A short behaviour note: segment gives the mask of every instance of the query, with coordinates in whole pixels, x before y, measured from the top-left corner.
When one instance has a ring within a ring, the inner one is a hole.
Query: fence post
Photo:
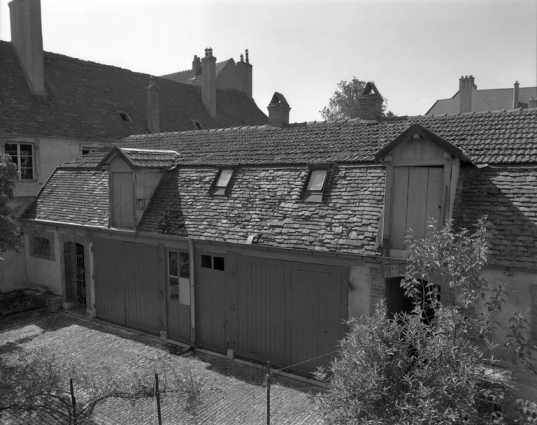
[[[268,361],[267,364],[267,425],[270,425],[270,397],[271,377],[271,372],[270,361]]]
[[[76,425],[77,425],[76,403],[76,399],[74,393],[73,381],[71,377],[70,382],[70,387],[71,399],[73,411],[73,424]]]
[[[158,373],[155,373],[155,377],[156,395],[157,406],[158,424],[161,425],[162,425],[161,413],[160,400],[159,386]]]

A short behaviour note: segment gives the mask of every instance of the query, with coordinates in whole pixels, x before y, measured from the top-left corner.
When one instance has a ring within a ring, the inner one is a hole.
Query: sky
[[[211,47],[218,61],[233,58],[236,62],[245,49],[249,49],[250,62],[253,66],[253,98],[264,113],[274,92],[282,92],[291,107],[290,122],[321,121],[320,110],[328,104],[338,82],[356,77],[365,81],[374,81],[379,91],[388,100],[388,109],[399,115],[424,115],[437,99],[451,98],[458,90],[459,77],[472,74],[479,89],[512,87],[517,80],[521,87],[537,86],[537,0],[434,0],[420,1],[398,0],[256,0],[243,1],[219,0],[41,0],[44,50],[157,76],[190,68],[194,55],[203,56],[205,47]],[[0,0],[0,39],[10,41],[8,0]]]

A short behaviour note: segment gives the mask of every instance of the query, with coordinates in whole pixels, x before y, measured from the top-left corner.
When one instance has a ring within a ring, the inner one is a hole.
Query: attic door
[[[404,249],[404,239],[408,230],[412,229],[415,238],[423,238],[426,234],[427,219],[434,218],[441,224],[442,212],[442,202],[444,167],[440,166],[424,167],[394,167],[392,213],[390,236],[390,247],[394,254]]]
[[[134,196],[134,191],[133,172],[113,172],[111,175],[110,182],[112,190],[111,197],[111,227],[131,229],[134,228],[134,204],[133,200]]]

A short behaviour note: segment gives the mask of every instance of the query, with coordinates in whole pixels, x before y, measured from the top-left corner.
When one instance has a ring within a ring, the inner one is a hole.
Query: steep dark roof
[[[107,227],[109,215],[108,184],[108,172],[82,169],[57,169],[23,217],[30,219],[102,227]]]
[[[513,88],[505,88],[501,89],[495,89],[473,90],[472,110],[476,112],[506,110],[513,109]],[[426,115],[456,114],[460,112],[460,92],[456,92],[450,99],[440,99],[436,101],[431,108],[427,111]],[[530,97],[537,97],[537,87],[519,87],[519,106],[527,108]]]
[[[475,164],[515,163],[537,163],[537,109],[487,113],[474,113],[455,115],[414,117],[378,122],[356,120],[295,124],[282,128],[264,126],[260,127],[248,127],[135,136],[128,137],[119,143],[121,147],[128,147],[175,150],[181,155],[179,163],[183,165],[204,165],[303,164],[323,162],[350,163],[372,163],[377,152],[414,124],[418,124],[459,149]]]
[[[308,174],[308,167],[267,168],[263,167],[239,168],[230,183],[230,196],[210,196],[208,189],[218,170],[203,168],[183,168],[168,172],[157,189],[137,230],[162,234],[186,236],[196,239],[221,241],[245,244],[249,236],[256,236],[256,243],[261,245],[294,249],[366,254],[376,255],[376,236],[383,202],[384,184],[384,169],[379,166],[369,167],[350,166],[332,169],[326,193],[327,203],[307,203],[300,200],[300,193]]]
[[[196,76],[192,69],[188,69],[190,70],[186,70],[168,74],[160,76],[161,78],[166,79],[173,81],[201,86],[202,82],[202,77],[201,73]],[[218,77],[222,71],[229,62],[234,62],[232,58],[224,61],[215,63],[216,78]]]
[[[149,75],[135,72],[112,66],[98,64],[48,52],[44,52],[45,85],[48,95],[45,99],[31,94],[10,43],[0,40],[0,75],[2,79],[0,86],[0,134],[16,134],[69,137],[117,139],[131,135],[148,133],[147,120],[147,93],[146,88],[149,84]],[[160,90],[160,131],[181,131],[195,128],[192,119],[200,122],[204,128],[215,128],[242,125],[264,125],[268,117],[243,93],[236,90],[217,90],[217,120],[210,119],[202,103],[200,86],[179,83],[156,77],[155,81]],[[126,112],[132,121],[122,121],[117,112]]]

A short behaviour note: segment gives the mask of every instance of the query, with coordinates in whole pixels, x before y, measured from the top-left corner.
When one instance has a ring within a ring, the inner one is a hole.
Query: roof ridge
[[[135,148],[129,148],[117,147],[121,150],[133,152],[149,152],[153,153],[156,152],[163,153],[161,152],[169,153],[173,153],[178,154],[176,151],[172,150],[153,149]]]
[[[408,118],[423,117],[438,117],[447,116],[472,115],[486,114],[495,113],[501,113],[532,112],[537,112],[537,108],[526,108],[518,107],[520,108],[507,109],[503,109],[483,111],[474,111],[466,112],[460,113],[462,112],[448,114],[448,113],[439,114],[423,115],[411,117]]]
[[[109,68],[132,72],[136,73],[136,71],[128,70],[130,69],[120,67],[113,65],[104,64],[92,61],[77,58],[63,54],[54,52],[44,51],[44,58],[50,60],[60,60],[64,62],[76,64],[86,67]]]
[[[160,77],[164,78],[165,77],[173,76],[184,73],[193,73],[193,71],[190,67],[189,69],[187,69],[166,74],[163,74],[158,77]],[[216,61],[215,66],[220,65],[224,63],[228,62],[231,60],[233,60],[233,58],[230,58],[223,61],[217,62]]]

